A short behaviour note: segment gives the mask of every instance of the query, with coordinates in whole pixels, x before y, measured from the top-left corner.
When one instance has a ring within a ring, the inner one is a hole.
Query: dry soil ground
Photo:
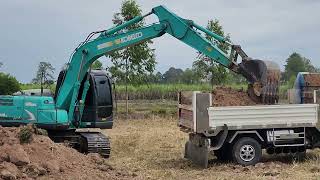
[[[257,166],[244,167],[230,163],[225,163],[219,162],[213,159],[208,169],[202,169],[194,165],[189,161],[183,158],[184,143],[187,141],[187,134],[180,131],[176,124],[176,119],[171,119],[153,118],[155,119],[133,120],[117,120],[113,129],[105,131],[112,139],[112,151],[111,158],[107,162],[117,169],[124,169],[133,172],[143,179],[182,179],[186,180],[191,179],[320,179],[320,150],[315,150],[307,152],[307,159],[302,162],[298,162],[288,156],[272,156],[264,155],[263,162],[256,165]]]

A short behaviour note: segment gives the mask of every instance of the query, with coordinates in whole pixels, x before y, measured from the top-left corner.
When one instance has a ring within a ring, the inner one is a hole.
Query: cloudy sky
[[[39,61],[50,61],[56,69],[56,75],[67,60],[74,49],[90,32],[105,29],[112,27],[112,15],[119,10],[122,0],[67,0],[63,1],[51,0],[1,0],[0,15],[0,60],[4,65],[1,70],[13,74],[20,82],[30,82],[34,76]],[[320,67],[320,0],[270,0],[266,1],[246,0],[229,1],[217,0],[192,0],[188,1],[152,0],[137,0],[145,14],[153,7],[162,4],[180,16],[194,21],[201,25],[205,26],[209,19],[218,19],[235,44],[240,44],[250,57],[272,60],[283,66],[287,57],[293,52],[297,52],[312,60],[313,64]],[[162,72],[172,66],[183,69],[191,66],[196,56],[196,51],[184,44],[169,36],[164,36],[153,41],[156,49],[157,69]],[[150,23],[157,20],[154,16],[146,21]],[[103,58],[104,64],[108,66],[108,59]]]

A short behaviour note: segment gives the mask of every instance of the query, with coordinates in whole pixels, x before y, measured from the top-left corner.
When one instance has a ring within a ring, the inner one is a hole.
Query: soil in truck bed
[[[256,105],[256,103],[250,98],[245,90],[241,89],[234,89],[230,87],[225,87],[221,86],[212,91],[213,100],[212,104],[214,105],[212,106],[243,106]]]
[[[305,74],[304,77],[306,84],[306,86],[314,86],[312,87],[316,86],[316,87],[320,86],[320,74]]]

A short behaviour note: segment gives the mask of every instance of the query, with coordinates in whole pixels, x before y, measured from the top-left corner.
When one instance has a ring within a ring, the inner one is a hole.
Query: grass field
[[[180,131],[176,124],[176,119],[172,118],[152,118],[154,119],[124,120],[120,119],[116,120],[115,125],[113,129],[104,131],[111,137],[112,154],[109,163],[117,168],[130,170],[142,179],[182,179],[186,180],[197,179],[320,179],[320,150],[315,150],[308,152],[306,161],[301,162],[297,162],[289,156],[270,156],[264,155],[263,162],[254,166],[244,167],[230,163],[224,163],[216,161],[215,159],[211,160],[210,165],[208,169],[202,169],[192,164],[190,161],[183,158],[184,143],[187,141],[187,134]]]
[[[129,105],[129,115],[128,119],[142,119],[149,118],[153,119],[155,115],[162,117],[175,117],[177,114],[177,101],[162,99],[164,100],[130,100],[128,101]],[[124,100],[118,100],[116,105],[115,106],[115,112],[116,116],[122,118],[126,117],[126,104]]]
[[[128,86],[129,98],[130,99],[145,99],[149,100],[158,99],[165,99],[176,100],[177,98],[177,93],[180,91],[211,91],[212,89],[211,85],[209,84],[145,84],[147,85],[131,86],[133,85]],[[126,98],[125,93],[125,86],[123,85],[118,85],[117,87],[116,85],[116,90],[118,98],[116,99],[120,99],[122,100]],[[238,89],[242,88],[246,88],[246,86],[244,85],[227,85],[229,86]]]
[[[177,99],[177,93],[180,91],[211,91],[212,89],[211,85],[206,83],[200,84],[176,84],[146,84],[134,86],[135,85],[128,85],[129,99],[132,100],[156,100],[160,99],[175,100]],[[125,100],[126,98],[125,89],[125,85],[115,85],[116,89],[113,91],[115,96],[120,100]],[[21,90],[32,89],[39,89],[41,85],[33,84],[20,84]],[[284,99],[286,96],[287,89],[289,88],[288,84],[280,85],[280,97]],[[248,85],[244,84],[229,84],[224,86],[231,87],[237,89],[246,89]],[[55,89],[55,85],[52,85],[49,87],[53,93]]]

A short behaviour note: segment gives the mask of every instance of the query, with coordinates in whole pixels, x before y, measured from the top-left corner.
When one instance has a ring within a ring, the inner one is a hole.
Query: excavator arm
[[[69,120],[74,119],[75,108],[80,107],[80,114],[82,113],[85,97],[90,84],[86,82],[83,90],[81,99],[78,103],[78,96],[81,83],[85,77],[92,63],[98,58],[111,52],[143,42],[161,36],[166,33],[183,42],[217,62],[227,68],[246,77],[251,84],[255,84],[255,87],[261,88],[263,84],[259,75],[260,71],[259,67],[254,63],[247,63],[251,61],[241,49],[240,46],[236,46],[229,43],[231,47],[231,52],[228,54],[225,53],[214,44],[206,39],[202,34],[204,33],[221,42],[225,42],[224,38],[196,24],[190,20],[184,19],[171,12],[163,6],[157,6],[149,13],[143,16],[138,16],[120,25],[104,31],[98,32],[99,36],[92,40],[87,40],[78,47],[75,51],[68,66],[66,74],[57,94],[56,103],[57,108],[66,109],[69,115]],[[140,21],[151,14],[155,14],[160,21],[154,24],[133,30],[128,31],[124,31],[125,28]],[[238,56],[242,57],[242,63],[237,63]],[[259,90],[254,92],[259,95],[260,91]]]

